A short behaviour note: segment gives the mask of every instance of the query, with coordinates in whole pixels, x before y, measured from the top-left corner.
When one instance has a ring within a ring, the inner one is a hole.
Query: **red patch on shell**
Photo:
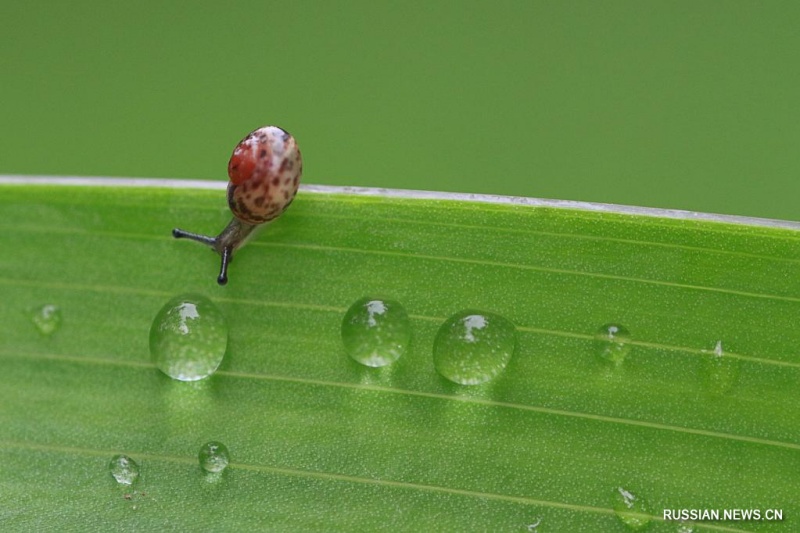
[[[246,138],[235,148],[228,165],[228,173],[231,182],[237,185],[241,184],[251,178],[257,162],[254,156],[254,152],[251,145],[245,144]]]

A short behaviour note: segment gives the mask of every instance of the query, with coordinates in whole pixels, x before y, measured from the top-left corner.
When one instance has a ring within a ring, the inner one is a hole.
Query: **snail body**
[[[280,216],[291,204],[297,192],[302,174],[302,158],[295,139],[287,131],[275,126],[266,126],[253,131],[238,143],[233,152],[228,165],[229,182],[227,190],[227,201],[234,217],[218,236],[212,237],[191,233],[177,228],[172,231],[174,238],[185,238],[206,244],[220,254],[222,261],[219,275],[217,280],[220,285],[227,283],[227,269],[234,251],[243,245],[254,230]]]

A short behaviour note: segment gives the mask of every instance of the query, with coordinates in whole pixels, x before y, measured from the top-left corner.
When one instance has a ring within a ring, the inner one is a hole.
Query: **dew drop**
[[[723,355],[723,351],[722,342],[721,340],[716,342],[716,344],[713,352],[715,356],[720,357]]]
[[[708,392],[721,395],[730,391],[734,386],[738,380],[740,363],[739,359],[734,358],[724,354],[722,341],[721,340],[716,343],[714,350],[707,357],[705,364],[705,380]]]
[[[392,364],[406,352],[411,338],[411,328],[408,316],[401,304],[393,300],[364,297],[353,303],[344,316],[341,327],[342,340],[349,356],[361,364],[371,367],[381,367]]]
[[[514,351],[516,344],[515,326],[503,317],[492,313],[470,310],[464,310],[452,316],[443,323],[438,332],[434,344],[434,364],[438,372],[446,378],[458,384],[471,385],[485,383],[500,374],[508,363]]]
[[[630,332],[623,326],[618,324],[611,323],[601,326],[595,335],[595,339],[594,343],[595,351],[599,358],[616,366],[622,364],[630,349]]]
[[[650,522],[651,518],[648,512],[646,504],[640,497],[636,496],[629,491],[619,486],[613,493],[613,508],[618,518],[628,527],[636,530],[644,528]]]
[[[56,332],[60,327],[62,320],[61,310],[57,305],[47,304],[33,310],[31,319],[37,329],[42,335],[49,336]]]
[[[124,485],[131,485],[139,478],[139,465],[132,459],[125,455],[120,454],[114,456],[109,463],[109,470],[111,474],[118,483]]]
[[[156,366],[163,372],[174,379],[182,381],[194,381],[202,379],[214,373],[221,363],[227,347],[228,337],[228,327],[224,316],[214,303],[204,296],[191,294],[177,296],[166,303],[155,317],[150,332],[150,351]]]
[[[689,523],[687,523],[681,522],[683,523],[679,523],[676,529],[676,533],[694,533],[695,529],[693,525]]]
[[[206,472],[213,473],[218,473],[223,471],[229,464],[229,455],[227,447],[220,442],[212,441],[203,445],[200,450],[198,456],[200,465]]]

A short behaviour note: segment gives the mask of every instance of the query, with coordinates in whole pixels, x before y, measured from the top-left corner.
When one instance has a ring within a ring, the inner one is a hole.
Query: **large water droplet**
[[[623,326],[618,324],[611,323],[601,326],[595,335],[594,345],[596,354],[604,361],[608,362],[616,366],[622,363],[630,350],[630,332]]]
[[[614,510],[618,518],[627,526],[636,530],[644,528],[651,520],[646,504],[643,500],[624,488],[618,487],[614,492],[612,497]]]
[[[228,335],[228,328],[225,318],[216,305],[207,298],[199,295],[181,295],[172,299],[163,306],[154,319],[150,333],[150,351],[155,363],[160,370],[172,378],[183,381],[195,381],[206,377],[214,373],[221,363],[227,347]]]
[[[708,355],[705,364],[705,378],[707,389],[711,394],[724,394],[730,391],[734,386],[738,380],[740,365],[740,360],[729,356],[724,353],[722,341],[718,341],[712,353]]]
[[[118,483],[124,485],[131,485],[139,478],[139,466],[134,460],[127,456],[120,454],[113,457],[109,464],[109,470],[111,474]]]
[[[229,460],[229,455],[227,447],[222,442],[212,441],[203,445],[200,450],[198,455],[200,466],[206,471],[210,473],[217,473],[221,472],[228,466]]]
[[[366,297],[355,302],[347,311],[342,321],[341,332],[343,342],[348,355],[361,364],[372,367],[381,367],[391,364],[406,352],[411,338],[411,329],[408,316],[403,306],[394,300],[370,298]]]
[[[458,384],[471,385],[485,383],[500,374],[508,363],[514,351],[516,344],[515,326],[505,318],[495,314],[471,310],[464,310],[452,316],[443,323],[437,334],[434,345],[434,363],[437,370],[444,377]]]
[[[61,310],[58,306],[51,304],[47,304],[33,310],[31,318],[32,321],[40,333],[47,336],[52,335],[60,327],[62,320]]]

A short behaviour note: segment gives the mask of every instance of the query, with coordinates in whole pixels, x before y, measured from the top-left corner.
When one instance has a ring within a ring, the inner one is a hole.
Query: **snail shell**
[[[284,130],[275,126],[266,126],[253,131],[242,140],[235,148],[228,165],[228,172],[230,180],[227,192],[229,206],[235,217],[245,223],[255,225],[267,222],[277,217],[285,211],[293,200],[298,189],[302,172],[302,158],[294,137]]]

